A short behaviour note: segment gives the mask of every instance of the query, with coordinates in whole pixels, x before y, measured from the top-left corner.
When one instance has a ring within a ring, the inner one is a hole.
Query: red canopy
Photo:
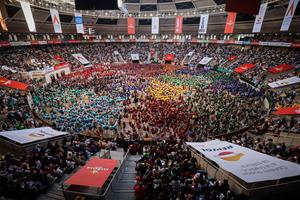
[[[237,57],[238,56],[233,55],[231,56],[226,60],[231,61],[232,61],[236,59]]]
[[[94,187],[101,188],[111,173],[117,165],[119,161],[117,160],[93,158],[77,172],[67,180],[63,183],[65,184],[72,185],[77,185],[90,187]]]
[[[295,106],[297,107],[289,107],[279,108],[276,112],[275,110],[275,114],[280,115],[300,115],[300,106]]]
[[[27,84],[11,80],[7,79],[3,77],[0,77],[0,86],[10,87],[10,88],[22,90],[27,90],[28,86]]]
[[[286,64],[281,64],[279,65],[268,69],[269,72],[275,74],[283,72],[294,69],[296,67]]]
[[[166,54],[165,57],[165,61],[173,61],[174,59],[174,54]]]
[[[245,64],[244,64],[236,68],[235,69],[234,71],[238,73],[244,73],[244,72],[249,70],[250,69],[254,68],[255,66],[255,64],[247,63]]]

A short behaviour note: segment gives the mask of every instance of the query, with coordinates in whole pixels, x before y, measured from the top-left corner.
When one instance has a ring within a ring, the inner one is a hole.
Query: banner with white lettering
[[[54,9],[50,9],[50,12],[51,16],[54,29],[55,33],[62,33],[62,31],[60,19],[59,15],[58,10]]]
[[[30,4],[28,2],[20,1],[21,6],[23,13],[24,14],[27,25],[30,32],[36,32],[36,28],[34,20],[31,9]]]
[[[266,3],[262,4],[261,4],[258,15],[256,15],[256,16],[252,32],[254,33],[258,33],[262,30],[261,29],[263,22],[267,7],[268,4]]]
[[[205,65],[209,63],[212,59],[212,57],[205,57],[198,63],[201,65]]]
[[[75,21],[76,25],[77,33],[84,34],[83,20],[82,15],[81,13],[77,13],[76,11],[75,16]]]
[[[191,146],[202,154],[209,159],[215,162],[223,169],[233,174],[248,183],[258,182],[263,181],[272,180],[276,180],[288,177],[294,177],[300,175],[300,165],[261,153],[235,144],[223,141],[217,140],[214,140],[206,142],[198,143],[193,143],[187,142],[187,145]]]
[[[294,84],[296,84],[300,83],[300,78],[296,76],[295,76],[288,78],[273,82],[272,82],[268,84],[270,86],[268,87],[275,88],[282,87]]]
[[[151,33],[154,34],[159,34],[159,17],[152,17],[152,26]]]
[[[207,28],[209,16],[209,14],[202,14],[200,18],[199,30],[198,33],[201,34],[205,34],[207,32]]]
[[[8,131],[0,132],[0,136],[8,139],[21,144],[24,144],[41,140],[46,139],[53,138],[59,136],[67,135],[68,133],[55,130],[49,127],[41,127],[39,128],[28,129],[18,130]]]
[[[183,20],[183,16],[177,16],[175,22],[175,34],[182,34]]]
[[[290,25],[292,21],[295,11],[297,7],[297,5],[299,1],[300,0],[290,0],[290,1],[285,14],[281,27],[280,31],[288,31]]]
[[[76,53],[78,54],[73,54],[71,55],[81,63],[84,65],[86,65],[90,63],[81,53]]]

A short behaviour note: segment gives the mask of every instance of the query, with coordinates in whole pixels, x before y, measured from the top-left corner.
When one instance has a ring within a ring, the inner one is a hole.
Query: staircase
[[[136,161],[137,161],[142,157],[139,155],[128,155],[127,162],[126,160],[125,166],[125,170],[121,177],[114,188],[113,189],[113,200],[134,200],[135,198],[134,187],[135,183],[136,171],[135,172]]]

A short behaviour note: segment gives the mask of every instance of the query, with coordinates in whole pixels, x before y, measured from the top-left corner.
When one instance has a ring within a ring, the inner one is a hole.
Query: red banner
[[[276,112],[275,110],[275,114],[280,115],[300,115],[300,106],[295,106],[297,107],[289,107],[279,108]]]
[[[280,65],[270,68],[268,68],[268,71],[271,73],[275,74],[283,72],[294,69],[296,67],[286,64],[280,64]]]
[[[228,12],[228,14],[225,28],[224,33],[227,34],[233,33],[234,29],[235,22],[237,14],[238,13],[232,12]]]
[[[70,66],[68,62],[64,62],[66,63],[62,63],[54,66],[54,70],[56,70],[67,67],[71,67]]]
[[[128,21],[127,19],[128,25],[128,34],[130,35],[134,35],[135,33],[135,18],[133,17],[128,17]]]
[[[61,57],[58,55],[54,55],[53,58],[58,61],[61,62],[62,61],[62,57]]]
[[[82,186],[91,187],[102,188],[102,187],[111,173],[117,165],[119,161],[117,160],[93,158],[77,172],[67,180],[63,183],[65,184],[72,185],[78,185]]]
[[[244,73],[244,72],[249,70],[250,69],[254,68],[255,66],[255,64],[247,63],[245,64],[244,64],[236,68],[235,69],[234,71],[238,73]]]
[[[178,16],[176,17],[175,26],[175,34],[182,34],[183,19],[183,17],[182,16]]]
[[[165,61],[173,61],[174,59],[174,54],[166,54],[165,57]]]
[[[7,79],[3,77],[0,77],[0,86],[2,86],[11,88],[21,90],[27,90],[28,86],[27,84],[11,80]]]
[[[231,61],[232,61],[238,58],[236,57],[238,56],[232,55],[234,56],[231,56],[226,60]]]

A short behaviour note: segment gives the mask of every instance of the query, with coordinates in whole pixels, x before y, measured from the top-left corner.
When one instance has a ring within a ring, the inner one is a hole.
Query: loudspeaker
[[[233,12],[247,14],[253,15],[257,15],[258,14],[261,2],[261,0],[227,0],[225,10],[228,12]]]
[[[117,10],[118,8],[118,0],[75,0],[75,6],[76,10]]]

